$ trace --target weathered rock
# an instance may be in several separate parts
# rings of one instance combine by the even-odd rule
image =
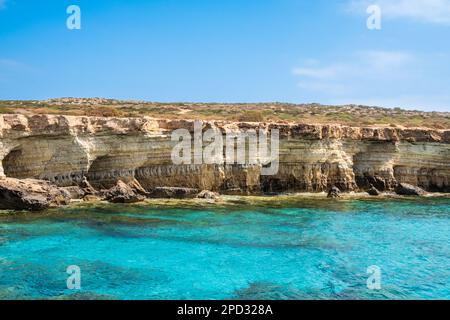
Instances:
[[[150,193],[150,197],[155,198],[172,198],[181,199],[194,198],[199,194],[199,190],[198,189],[188,188],[166,187],[157,187]]]
[[[249,191],[241,188],[227,188],[223,190],[223,192],[224,194],[229,195],[242,196],[249,195],[250,193]]]
[[[58,206],[67,204],[71,201],[66,192],[61,191],[59,188],[45,181],[26,179],[21,180],[12,178],[2,178],[0,181],[0,209],[13,210],[21,210],[38,211],[46,209],[53,206]]]
[[[93,195],[88,195],[90,194],[83,196],[83,201],[88,202],[97,202],[102,200],[99,196]]]
[[[115,186],[104,193],[104,198],[108,201],[114,203],[134,203],[144,201],[146,198],[136,193],[132,188],[122,181],[119,180]]]
[[[378,196],[380,195],[380,191],[376,188],[374,186],[370,186],[372,187],[366,192],[370,195],[373,196]]]
[[[73,199],[83,199],[83,198],[87,193],[81,188],[77,186],[73,186],[69,187],[62,187],[60,188],[61,192],[65,193],[68,198]]]
[[[340,189],[335,186],[334,186],[329,190],[328,195],[327,197],[330,198],[339,198],[341,193]]]
[[[398,195],[413,196],[421,196],[426,194],[426,192],[422,189],[419,187],[414,186],[406,183],[401,183],[396,187],[395,191]]]
[[[85,195],[94,195],[98,194],[98,192],[90,183],[84,175],[80,184],[80,186],[82,189]]]
[[[216,200],[220,198],[220,194],[218,193],[206,190],[202,190],[197,196],[197,198],[202,199]]]
[[[132,188],[134,192],[138,194],[146,197],[150,195],[150,193],[145,190],[136,179],[133,179],[127,183],[128,186]]]

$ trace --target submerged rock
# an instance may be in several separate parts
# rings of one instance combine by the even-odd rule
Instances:
[[[405,183],[401,183],[396,187],[395,191],[398,195],[413,196],[421,196],[426,194],[426,192],[422,189],[420,187],[414,186],[410,184]]]
[[[328,194],[328,198],[338,198],[340,197],[340,193],[341,193],[340,189],[335,186],[334,186],[329,190]]]
[[[52,206],[56,206],[68,204],[70,201],[70,197],[68,193],[46,181],[30,179],[1,178],[0,181],[0,209],[7,210],[21,210],[38,211],[46,209]]]

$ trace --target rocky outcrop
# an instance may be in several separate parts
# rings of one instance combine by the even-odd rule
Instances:
[[[418,187],[405,183],[401,183],[396,187],[395,191],[398,195],[411,196],[421,196],[426,194],[426,192],[422,189]]]
[[[103,195],[104,199],[112,203],[134,203],[144,201],[146,197],[144,197],[133,190],[133,188],[123,182],[119,180],[116,185],[112,188],[106,191]]]
[[[327,192],[333,185],[343,192],[368,190],[373,186],[380,191],[393,191],[401,183],[407,183],[431,192],[450,192],[450,130],[414,129],[404,129],[396,127],[353,127],[338,125],[324,125],[285,123],[258,123],[214,121],[203,123],[204,130],[213,127],[223,134],[227,131],[244,132],[250,129],[270,131],[276,128],[280,133],[279,171],[275,174],[268,176],[261,175],[261,159],[257,159],[256,163],[232,164],[173,164],[170,153],[177,142],[171,139],[172,130],[183,129],[193,133],[194,120],[167,120],[144,117],[140,118],[112,118],[45,115],[0,115],[0,176],[19,179],[39,179],[60,187],[80,187],[87,197],[99,197],[98,191],[116,187],[119,180],[132,189],[135,194],[145,197],[195,197],[200,190],[224,193],[253,194],[287,192]],[[248,142],[244,142],[245,148],[249,148]],[[179,190],[192,190],[192,192],[183,192]]]
[[[332,199],[339,198],[341,194],[341,192],[338,187],[333,186],[328,192],[328,193],[327,197],[330,198],[334,198]]]
[[[57,206],[67,204],[70,199],[70,194],[51,184],[45,181],[43,181],[28,179],[21,180],[12,178],[0,178],[0,209],[11,210],[22,210],[37,211],[46,209],[52,206]]]
[[[369,195],[374,196],[379,196],[381,194],[379,190],[373,186],[371,186],[369,190],[367,192]]]
[[[202,190],[197,196],[197,198],[202,199],[214,200],[218,200],[220,198],[220,194],[216,192],[212,192],[207,190]]]
[[[197,189],[190,188],[168,187],[159,187],[157,188],[156,188],[151,192],[149,196],[152,198],[161,198],[180,199],[195,198],[199,192],[199,190]]]
[[[86,177],[83,177],[79,185],[80,188],[84,194],[82,195],[94,195],[94,196],[98,194],[98,192],[89,182]]]
[[[72,186],[68,187],[61,187],[60,190],[66,194],[70,199],[75,199],[77,200],[82,199],[87,195],[89,194],[82,188],[78,186]]]

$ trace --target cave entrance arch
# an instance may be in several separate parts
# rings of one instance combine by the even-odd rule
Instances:
[[[28,178],[32,178],[31,173],[26,169],[24,156],[23,155],[23,150],[20,148],[16,148],[12,150],[3,158],[2,163],[4,174],[6,177],[22,179]]]
[[[107,156],[101,156],[95,159],[91,164],[87,173],[87,178],[93,187],[97,189],[108,189],[116,185],[118,180],[122,180],[125,182],[129,180],[134,178],[135,169],[126,167],[127,160],[126,162],[124,156]]]

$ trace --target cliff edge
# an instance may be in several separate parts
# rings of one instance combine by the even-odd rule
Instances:
[[[150,192],[156,188],[166,187],[187,188],[225,193],[256,194],[263,192],[323,192],[336,185],[341,191],[366,191],[372,187],[382,191],[394,190],[399,183],[405,183],[420,187],[429,192],[450,192],[450,130],[388,127],[353,127],[344,125],[258,122],[203,121],[203,129],[214,127],[224,134],[228,131],[243,132],[250,129],[271,131],[277,128],[280,137],[279,170],[275,175],[262,176],[260,165],[240,164],[201,164],[175,165],[171,160],[171,153],[176,143],[170,139],[173,130],[182,129],[193,132],[194,120],[171,120],[148,117],[134,118],[73,116],[57,115],[29,115],[5,114],[0,116],[0,177],[16,179],[34,179],[46,181],[59,187],[81,186],[86,179],[95,190],[112,188],[120,181],[137,186],[144,192]]]

